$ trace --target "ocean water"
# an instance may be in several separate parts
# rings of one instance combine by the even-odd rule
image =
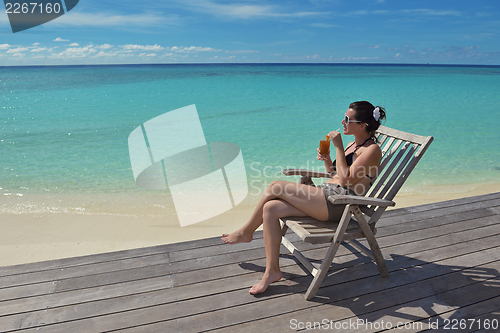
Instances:
[[[338,128],[349,103],[358,100],[367,100],[387,110],[386,126],[422,135],[433,135],[435,140],[401,191],[423,193],[443,186],[496,183],[500,181],[500,93],[500,66],[357,65],[263,64],[242,65],[134,65],[112,66],[11,67],[0,67],[0,212],[16,213],[51,212],[72,212],[86,214],[170,215],[175,211],[167,191],[152,191],[136,187],[131,169],[127,139],[132,130],[146,121],[166,112],[190,105],[196,105],[207,142],[232,142],[240,146],[245,164],[249,183],[249,198],[259,198],[262,189],[271,181],[285,178],[279,173],[285,167],[305,167],[321,169],[323,163],[316,160],[316,146],[325,133]],[[344,137],[344,145],[353,138]]]

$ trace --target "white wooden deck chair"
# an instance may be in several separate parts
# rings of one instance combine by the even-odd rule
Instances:
[[[377,178],[365,196],[333,195],[327,199],[333,203],[347,204],[340,222],[322,222],[312,218],[292,217],[281,219],[282,225],[282,243],[305,267],[314,277],[305,295],[306,300],[314,298],[328,271],[341,242],[347,241],[374,260],[382,277],[388,277],[388,272],[385,261],[375,238],[376,230],[375,225],[388,206],[395,206],[393,199],[404,183],[433,140],[432,136],[425,137],[380,126],[377,132],[378,143],[382,150],[383,155]],[[312,244],[331,243],[325,257],[320,266],[313,264],[284,236],[289,228],[304,241]],[[320,177],[332,178],[333,174],[299,169],[287,169],[282,172],[288,176],[301,175],[300,183],[313,185],[311,178]],[[365,238],[370,246],[371,252],[364,246],[355,239]]]

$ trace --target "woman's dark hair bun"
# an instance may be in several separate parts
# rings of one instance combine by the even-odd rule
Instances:
[[[354,110],[356,115],[356,120],[367,124],[367,131],[370,133],[371,137],[375,139],[375,132],[381,124],[382,120],[386,119],[386,112],[384,108],[379,106],[375,107],[370,103],[366,101],[358,101],[350,104],[349,108]],[[375,111],[378,107],[378,112]],[[379,118],[376,121],[376,116]]]

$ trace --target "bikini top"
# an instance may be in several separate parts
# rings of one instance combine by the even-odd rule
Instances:
[[[358,149],[371,139],[372,138],[368,138],[366,141],[361,144],[356,146],[354,151],[350,153],[345,156],[347,165],[349,167],[353,164],[353,160],[354,154]],[[364,175],[370,179],[370,183],[372,183],[374,177],[370,177],[369,175]],[[354,141],[352,144],[347,147],[346,147],[345,151],[346,151],[356,143]],[[337,160],[333,161],[333,167],[336,172],[336,161]]]

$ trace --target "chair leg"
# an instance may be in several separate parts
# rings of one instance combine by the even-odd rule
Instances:
[[[366,238],[372,252],[373,256],[378,268],[380,274],[382,278],[388,277],[389,273],[387,268],[386,263],[375,237],[371,229],[366,220],[362,214],[358,206],[354,206],[352,210],[355,217]]]
[[[288,225],[285,225],[287,224],[281,221],[280,222],[282,225],[281,229],[281,233],[282,237],[284,237],[288,229]]]
[[[336,231],[334,237],[325,257],[318,271],[314,277],[305,295],[306,300],[310,300],[314,298],[324,279],[329,269],[339,247],[343,239],[345,232],[350,221],[351,216],[352,212],[350,205],[346,205],[343,215]]]

